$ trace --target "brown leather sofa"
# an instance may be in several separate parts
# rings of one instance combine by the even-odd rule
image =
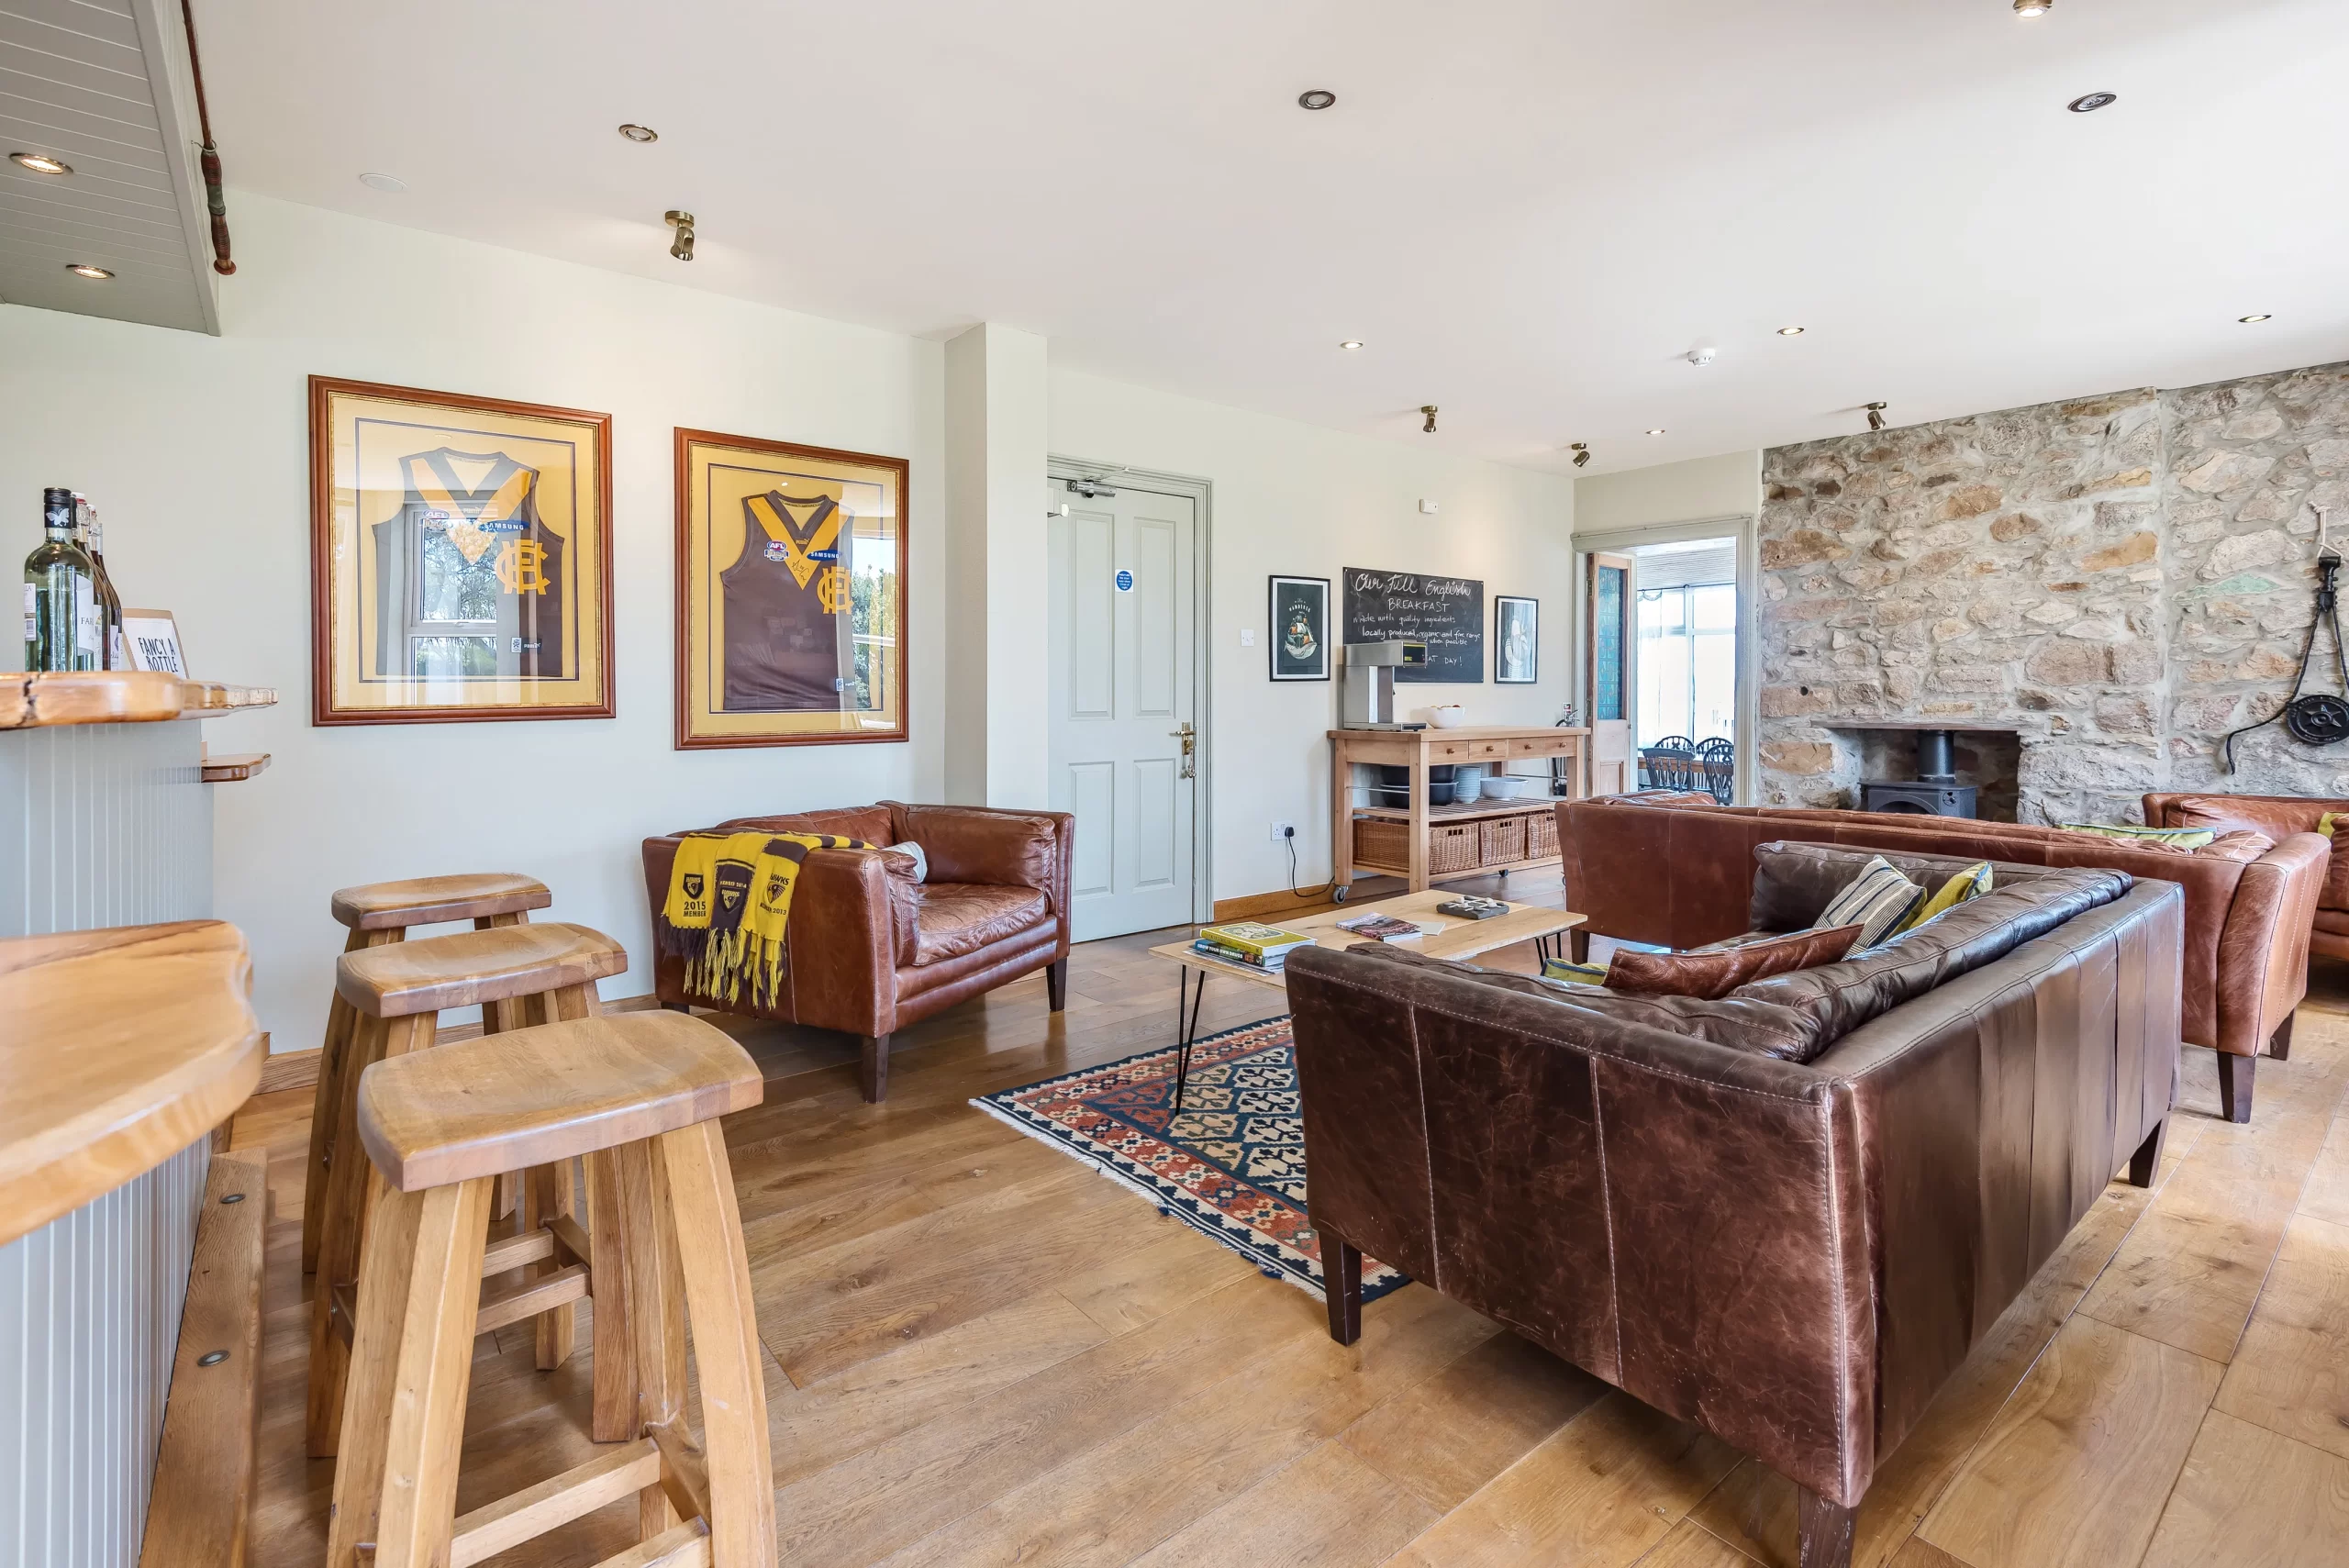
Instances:
[[[2176,1073],[2183,898],[2175,884],[2058,870],[2042,895],[1995,892],[1951,913],[1898,976],[1858,973],[1854,960],[1744,986],[1729,1000],[1657,1011],[1655,998],[1583,993],[1373,945],[1294,952],[1287,965],[1311,1207],[1329,1280],[1332,1337],[1348,1343],[1359,1333],[1362,1254],[1377,1258],[1655,1407],[1750,1452],[1797,1483],[1805,1568],[1848,1565],[1855,1511],[1877,1467],[2124,1162],[2142,1186],[2155,1172]],[[1899,1001],[1853,1027],[1805,1063],[1681,1031],[1734,1025],[1734,1009],[1788,1011],[1857,995]],[[1687,845],[1656,870],[1742,882],[1739,864],[1697,866]]]
[[[1596,933],[1682,949],[1735,935],[1744,919],[1746,869],[1756,843],[1785,839],[2060,867],[2101,867],[2178,884],[2186,890],[2183,1040],[2218,1051],[2222,1114],[2234,1122],[2250,1120],[2254,1059],[2263,1049],[2288,1051],[2294,1008],[2305,994],[2308,938],[2332,846],[2314,833],[2289,835],[2253,862],[2155,849],[2050,828],[1966,819],[1800,808],[1732,807],[1625,796],[1561,803],[1557,808],[1566,906],[1589,917],[1578,939]]]
[[[2279,840],[2291,834],[2318,832],[2320,820],[2330,812],[2349,817],[2349,800],[2309,797],[2151,793],[2143,796],[2145,823],[2158,827],[2251,827]],[[2332,837],[2331,857],[2315,911],[2310,945],[2312,951],[2334,958],[2349,960],[2349,830]]]
[[[806,858],[795,889],[787,927],[787,973],[776,1006],[722,1002],[687,989],[683,959],[663,952],[655,960],[656,995],[664,1006],[682,1010],[690,1005],[849,1032],[862,1037],[861,1084],[866,1100],[878,1102],[885,1094],[889,1038],[895,1030],[1040,969],[1046,971],[1051,1010],[1063,1009],[1070,940],[1070,885],[1074,818],[1061,813],[883,802],[872,806],[732,819],[721,830],[823,833],[880,845],[917,842],[928,857],[928,882],[917,881],[909,857],[871,851],[819,850]],[[656,923],[665,900],[678,837],[645,839],[642,854],[648,899]]]

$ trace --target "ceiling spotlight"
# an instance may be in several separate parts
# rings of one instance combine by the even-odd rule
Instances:
[[[649,144],[658,140],[658,133],[650,128],[636,123],[624,123],[618,128],[618,133],[633,143]]]
[[[1653,428],[1646,430],[1646,434],[1651,437],[1660,437],[1667,433],[1664,428]]]
[[[67,264],[65,270],[78,276],[94,281],[105,281],[114,277],[116,273],[106,269],[92,264],[76,262]]]
[[[365,172],[359,176],[360,183],[373,190],[388,194],[396,194],[406,191],[407,187],[406,182],[394,175],[379,172]]]
[[[2013,11],[2018,17],[2034,17],[2043,15],[2051,8],[2055,0],[2013,0]]]
[[[1425,417],[1423,427],[1423,433],[1436,433],[1438,406],[1421,406],[1420,411]]]
[[[1303,92],[1297,100],[1300,106],[1309,111],[1324,110],[1333,106],[1336,101],[1336,95],[1333,92],[1323,89],[1315,89]]]
[[[694,258],[696,238],[694,216],[688,212],[673,209],[664,214],[664,221],[675,229],[675,237],[669,252],[674,258],[683,261],[691,261]]]
[[[1883,417],[1885,410],[1888,407],[1888,404],[1883,401],[1874,401],[1865,405],[1867,416],[1868,428],[1872,431],[1880,431],[1886,428],[1886,421]]]
[[[2257,313],[2238,317],[2239,322],[2243,324],[2256,324],[2265,322],[2272,319],[2272,315],[2267,313]]]
[[[2089,113],[2109,106],[2117,101],[2117,95],[2110,92],[2095,92],[2081,96],[2071,101],[2066,106],[2074,113]]]
[[[1360,350],[1365,346],[1363,340],[1353,339],[1341,341],[1340,346],[1341,350]]]
[[[1575,454],[1572,460],[1573,465],[1577,468],[1586,466],[1590,460],[1587,443],[1577,441],[1570,443],[1570,449]]]
[[[1784,337],[1797,337],[1804,334],[1806,328],[1799,326],[1787,326],[1776,329],[1776,335]]]
[[[67,175],[72,172],[72,167],[60,160],[46,154],[22,151],[8,153],[9,159],[28,171],[41,174],[57,176]]]

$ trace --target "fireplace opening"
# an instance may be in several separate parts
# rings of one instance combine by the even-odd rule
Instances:
[[[2020,738],[2013,730],[1986,727],[1865,721],[1835,726],[1854,732],[1860,756],[1858,804],[1863,809],[1899,815],[1940,816],[2009,821],[2017,818]]]

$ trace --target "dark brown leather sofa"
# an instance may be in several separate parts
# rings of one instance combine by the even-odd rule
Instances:
[[[2250,826],[2279,840],[2291,834],[2318,832],[2320,820],[2328,813],[2349,817],[2349,800],[2334,798],[2165,793],[2148,793],[2143,797],[2145,823],[2155,827]],[[2349,959],[2349,830],[2331,838],[2331,858],[2314,913],[2310,950],[2332,958]]]
[[[2038,895],[1996,892],[1950,914],[1935,942],[1870,974],[1855,960],[1755,984],[1716,1004],[1584,993],[1366,944],[1342,951],[1299,950],[1287,964],[1313,1218],[1330,1282],[1331,1332],[1342,1343],[1359,1334],[1362,1254],[1380,1259],[1664,1411],[1742,1448],[1797,1483],[1805,1568],[1845,1568],[1856,1510],[1878,1466],[2125,1162],[2138,1185],[2153,1180],[2176,1078],[2183,897],[2176,884],[2059,870]],[[1682,1031],[1735,1029],[1741,1006],[1857,1023],[1807,1063]],[[2035,868],[1999,867],[2002,886]]]
[[[869,1102],[885,1097],[890,1037],[895,1030],[1040,969],[1046,971],[1051,1010],[1063,1009],[1070,939],[1070,884],[1074,819],[1067,814],[884,802],[872,806],[732,819],[721,830],[822,833],[878,844],[918,843],[928,857],[929,881],[916,881],[909,858],[874,851],[818,850],[806,859],[795,889],[787,928],[787,973],[775,1007],[723,1002],[687,990],[682,959],[659,953],[655,968],[656,995],[668,1007],[696,1006],[849,1032],[862,1037],[861,1086]],[[677,835],[644,840],[642,854],[647,894],[656,923],[666,898]]]
[[[2218,1051],[2222,1113],[2232,1121],[2250,1120],[2254,1060],[2263,1049],[2288,1051],[2294,1009],[2305,993],[2309,937],[2332,846],[2313,832],[2283,836],[2271,851],[2251,862],[2133,846],[2121,840],[2029,825],[1865,812],[1698,805],[1677,796],[1649,801],[1624,796],[1561,803],[1557,808],[1566,906],[1589,917],[1578,940],[1595,933],[1684,949],[1720,940],[1742,930],[1753,848],[1768,840],[1786,839],[2054,867],[2099,867],[2179,884],[2186,895],[2183,1040]]]

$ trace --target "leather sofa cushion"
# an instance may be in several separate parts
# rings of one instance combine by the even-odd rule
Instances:
[[[1469,963],[1431,957],[1395,944],[1365,942],[1343,950],[1414,967],[1445,971],[1482,985],[1576,1007],[1584,1011],[1787,1062],[1809,1062],[1828,1046],[1815,1018],[1789,1007],[1750,998],[1707,999],[1685,996],[1635,995],[1510,973],[1485,970]]]
[[[1790,971],[1815,967],[1842,960],[1861,933],[1863,927],[1854,924],[1828,929],[1802,930],[1720,949],[1686,953],[1657,953],[1633,949],[1619,950],[1610,962],[1605,988],[1617,994],[1720,1000],[1749,983]]]
[[[918,968],[966,953],[1051,920],[1048,896],[1041,888],[932,881],[914,885],[917,929],[914,964]]]
[[[1755,847],[1755,868],[1748,920],[1753,929],[1780,932],[1808,929],[1872,855],[1880,857],[1932,894],[1952,876],[1981,862],[1962,857],[1846,848],[1836,845],[1778,840]],[[2020,884],[2049,875],[2049,868],[1992,861],[1993,891]]]
[[[2178,801],[2170,808],[2181,825],[2215,828],[2223,832],[2250,828],[2279,840],[2294,832],[2314,832],[2326,813],[2342,808],[2342,802],[2331,799],[2285,800],[2204,795]],[[2332,851],[2319,906],[2349,911],[2349,834],[2337,830],[2332,840]]]
[[[857,839],[878,847],[896,840],[890,812],[885,806],[874,806],[793,814],[738,818],[719,824],[720,831],[759,830],[832,835]]]
[[[2321,907],[2315,913],[2313,923],[2315,930],[2335,935],[2349,936],[2349,910]]]
[[[1023,815],[1008,812],[972,812],[956,808],[905,805],[896,806],[898,830],[891,835],[891,841],[908,840],[920,843],[927,856],[931,887],[946,883],[1017,884],[1047,891],[1055,884],[1056,817],[1044,814]]]
[[[1838,963],[1792,973],[1741,986],[1731,996],[1766,1001],[1809,1015],[1820,1029],[1822,1050],[1870,1020],[2005,954],[2086,911],[2122,897],[2134,882],[2126,873],[2079,869],[2050,872],[2036,879],[1969,900],[1928,924]]]
[[[2221,833],[2213,842],[2198,852],[2206,857],[2227,859],[2247,863],[2260,859],[2276,847],[2276,840],[2257,829],[2238,829]]]

